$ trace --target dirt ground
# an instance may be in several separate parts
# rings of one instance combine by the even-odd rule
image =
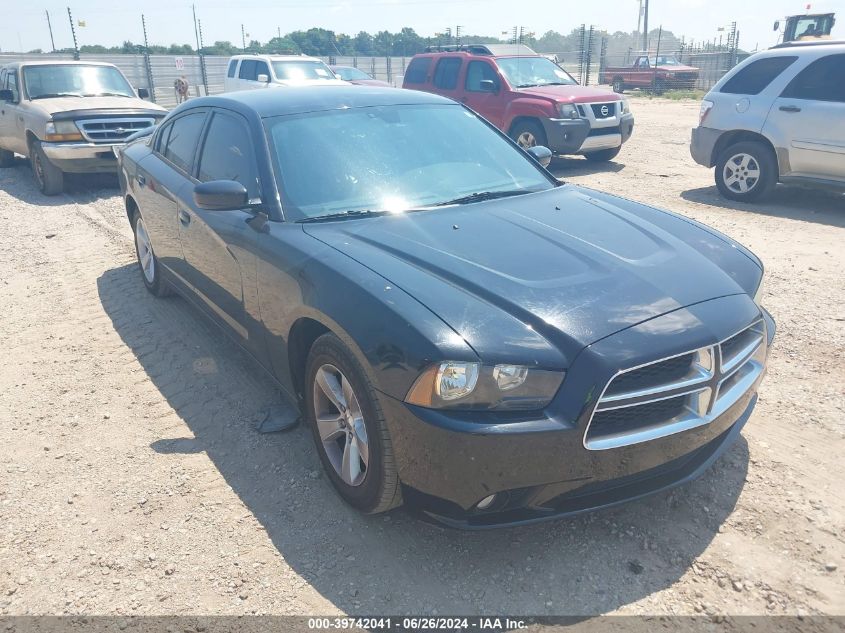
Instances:
[[[562,178],[673,210],[721,229],[755,251],[768,267],[765,303],[779,323],[778,335],[758,406],[738,443],[701,479],[683,488],[609,511],[530,527],[475,533],[442,530],[400,511],[382,517],[363,517],[340,502],[323,475],[307,429],[260,436],[254,427],[278,395],[268,378],[181,299],[155,300],[143,289],[115,179],[76,178],[67,194],[50,199],[37,193],[26,163],[0,173],[0,614],[202,614],[467,613],[569,614],[624,613],[673,614],[845,614],[843,455],[845,451],[845,276],[845,196],[782,188],[771,202],[750,206],[728,203],[717,196],[710,171],[693,164],[688,151],[689,130],[696,123],[698,103],[635,99],[636,132],[614,163],[596,166],[578,158],[556,162],[553,169]]]

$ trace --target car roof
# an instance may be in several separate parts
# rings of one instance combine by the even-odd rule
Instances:
[[[248,60],[252,59],[266,61],[323,61],[316,57],[301,55],[289,55],[249,54],[241,54],[230,57],[230,60]]]
[[[466,55],[470,55],[490,57],[541,57],[538,53],[529,47],[523,44],[470,44],[466,45],[428,46],[422,54],[435,55],[462,53]]]
[[[262,118],[310,112],[391,105],[456,104],[452,100],[426,92],[384,87],[364,87],[349,85],[272,87],[262,90],[239,91],[213,96],[192,99],[179,108],[180,112],[196,107],[219,107],[232,109],[243,112],[253,112]]]
[[[90,61],[81,61],[56,59],[54,60],[28,60],[11,62],[0,67],[8,69],[19,68],[26,66],[66,65],[73,66],[94,66],[115,67],[114,64],[104,62]]]
[[[845,40],[822,40],[815,40],[793,41],[782,43],[771,48],[774,49],[796,49],[796,50],[809,47],[811,48],[820,47],[836,47],[845,48]]]
[[[796,56],[802,59],[822,57],[830,54],[845,53],[845,42],[833,41],[826,41],[822,42],[790,43],[786,45],[780,45],[752,54],[748,59],[758,59],[766,57],[787,55]]]

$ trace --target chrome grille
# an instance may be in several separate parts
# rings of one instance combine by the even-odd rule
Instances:
[[[652,440],[705,425],[724,413],[750,390],[763,372],[767,353],[765,324],[761,320],[717,344],[623,370],[611,379],[601,395],[585,432],[584,447],[591,450],[605,450]]]
[[[113,118],[76,120],[76,124],[85,139],[91,142],[113,142],[120,141],[140,130],[147,128],[155,123],[155,119],[151,117],[139,118]]]
[[[615,116],[616,106],[616,102],[609,102],[611,103],[595,104],[590,104],[596,119],[602,119]]]

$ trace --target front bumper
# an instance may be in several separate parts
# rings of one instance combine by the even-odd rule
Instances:
[[[573,362],[557,396],[544,413],[523,419],[510,414],[447,412],[415,407],[385,396],[382,402],[390,430],[406,504],[432,519],[458,528],[477,529],[534,522],[604,508],[676,486],[699,476],[732,444],[754,409],[759,379],[730,407],[706,425],[645,442],[604,450],[589,450],[583,440],[597,399],[610,379],[620,369],[652,360],[651,355],[664,356],[703,346],[730,336],[737,328],[760,317],[760,311],[747,295],[737,295],[698,304],[621,332],[588,347]],[[666,336],[676,326],[684,311],[693,327],[682,335]],[[492,493],[497,496],[490,506],[479,511],[477,503]],[[774,335],[774,322],[765,314],[769,343]],[[660,333],[662,321],[667,329]]]
[[[549,147],[554,154],[576,154],[618,147],[627,141],[632,135],[634,124],[634,117],[632,113],[627,113],[620,116],[617,125],[598,127],[591,127],[591,121],[585,118],[573,119],[542,119],[543,125]]]
[[[695,162],[709,168],[715,165],[716,158],[714,155],[714,149],[718,140],[722,133],[720,130],[704,127],[697,127],[692,129],[691,137],[690,150],[691,155]]]
[[[51,162],[64,172],[79,173],[113,172],[117,170],[117,163],[114,148],[123,146],[123,143],[98,143],[84,142],[60,143],[42,142],[41,146],[45,154]]]

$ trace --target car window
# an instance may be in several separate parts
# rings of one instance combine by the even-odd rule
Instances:
[[[242,60],[240,65],[239,74],[239,79],[256,80],[256,60]]]
[[[18,103],[19,99],[19,94],[17,78],[17,73],[13,71],[9,71],[7,75],[6,80],[6,88],[12,91],[13,95],[13,101]]]
[[[200,157],[198,179],[203,182],[215,180],[233,180],[245,185],[250,199],[260,198],[260,194],[255,155],[246,123],[241,117],[218,112],[214,116],[209,126],[204,145]]]
[[[364,80],[372,80],[373,78],[365,72],[353,67],[335,67],[333,70],[340,78],[347,81]]]
[[[277,80],[290,81],[296,82],[310,80],[336,80],[335,74],[331,70],[325,63],[320,60],[314,60],[305,59],[301,60],[285,60],[273,61],[273,66]]]
[[[845,54],[838,54],[824,57],[813,62],[798,74],[785,89],[781,96],[788,98],[840,102],[845,102]]]
[[[173,122],[167,142],[162,153],[165,158],[184,171],[190,174],[196,147],[199,142],[200,133],[205,120],[205,112],[186,114]]]
[[[405,82],[419,84],[425,83],[432,62],[432,58],[428,57],[413,58],[406,71],[404,79]]]
[[[481,82],[485,80],[491,80],[498,88],[499,82],[498,75],[493,67],[485,61],[471,61],[468,65],[465,85],[466,91],[478,92],[482,92],[481,86]]]
[[[238,60],[232,59],[234,60],[231,60],[228,67],[227,76],[228,78],[232,78],[236,76],[235,75],[237,67]]]
[[[457,86],[458,76],[462,61],[460,58],[450,57],[446,57],[439,60],[436,67],[433,82],[435,86],[444,90],[454,90]]]
[[[255,79],[257,80],[258,75],[265,74],[269,80],[270,74],[269,67],[267,63],[263,61],[256,61],[255,72]]]
[[[725,83],[720,90],[721,93],[748,95],[757,95],[763,90],[788,67],[797,60],[797,56],[777,56],[775,57],[768,57],[754,61],[742,68]]]

